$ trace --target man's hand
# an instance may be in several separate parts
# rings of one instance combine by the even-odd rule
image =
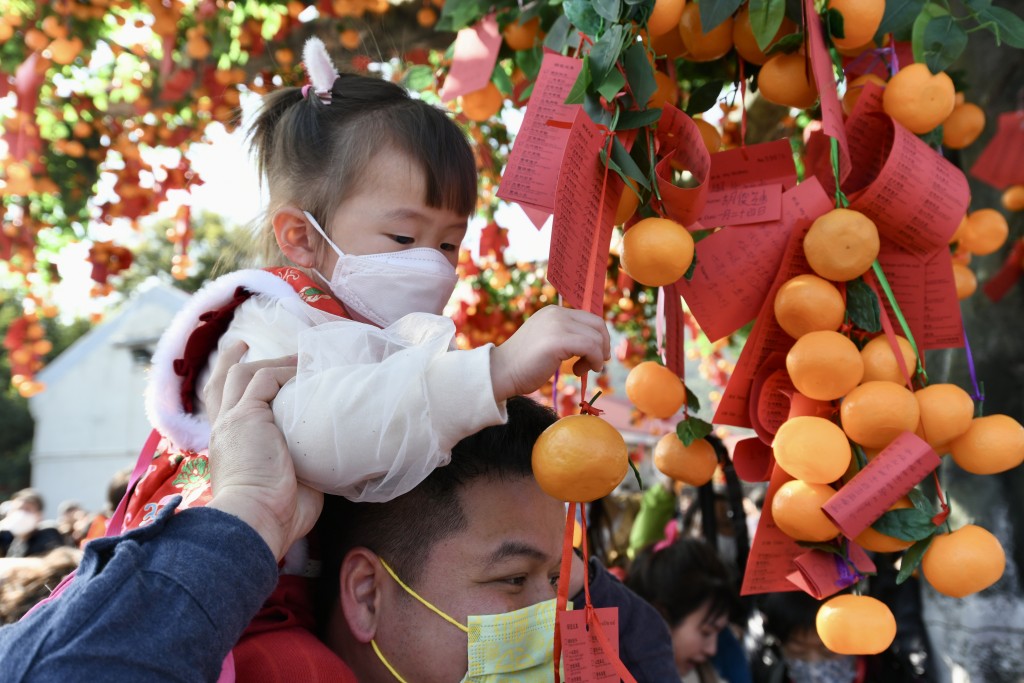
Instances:
[[[290,357],[247,363],[237,363],[247,349],[242,342],[220,354],[207,387],[206,405],[218,411],[210,416],[211,425],[210,460],[213,497],[208,505],[238,517],[256,530],[279,560],[297,539],[303,537],[315,524],[323,505],[323,494],[297,482],[292,460],[283,435],[275,424],[270,404],[283,385],[296,375],[296,358]]]

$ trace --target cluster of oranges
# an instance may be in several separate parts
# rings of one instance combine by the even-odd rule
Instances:
[[[978,283],[976,275],[969,266],[972,256],[982,256],[994,253],[1000,249],[1008,239],[1009,229],[1007,220],[997,209],[985,208],[966,214],[949,243],[954,247],[953,266],[957,296],[961,300],[970,296],[976,291]]]

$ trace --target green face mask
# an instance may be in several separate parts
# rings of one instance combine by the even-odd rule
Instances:
[[[472,615],[467,618],[468,625],[463,625],[424,599],[398,578],[390,566],[381,559],[381,564],[394,580],[408,593],[433,612],[468,635],[468,670],[462,681],[466,683],[549,683],[553,677],[553,640],[557,601],[553,599],[511,612],[492,615]],[[408,683],[386,659],[375,642],[371,639],[371,646],[378,657],[399,683]]]

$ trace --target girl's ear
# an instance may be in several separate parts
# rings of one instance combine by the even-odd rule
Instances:
[[[369,643],[375,636],[378,628],[382,595],[382,581],[386,578],[377,556],[367,548],[357,547],[349,552],[344,559],[339,574],[341,608],[350,632],[358,642]]]
[[[292,206],[286,206],[277,210],[274,214],[271,221],[277,242],[282,252],[291,262],[300,267],[311,268],[316,266],[316,248],[311,236],[312,230],[303,212]]]

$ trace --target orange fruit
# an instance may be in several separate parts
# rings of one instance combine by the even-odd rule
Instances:
[[[749,14],[749,4],[744,4],[736,15],[733,23],[732,38],[736,51],[743,59],[752,64],[763,65],[768,59],[767,55],[762,51],[753,32]],[[791,20],[785,18],[771,41],[771,45],[784,36],[795,32],[796,26]]]
[[[655,37],[661,36],[677,28],[685,6],[685,0],[656,0],[647,22],[647,29],[650,36]]]
[[[913,393],[900,384],[884,381],[872,381],[861,384],[847,394],[841,404],[840,413],[843,430],[850,439],[857,443],[870,448],[884,448],[894,439],[905,431],[914,432],[918,427],[920,419],[920,408]]]
[[[920,420],[918,434],[940,453],[944,451],[944,446],[967,431],[972,423],[975,407],[974,401],[969,394],[957,385],[944,383],[930,385],[918,390],[914,394],[920,408]]]
[[[968,267],[960,263],[952,263],[957,299],[963,300],[973,295],[977,288],[978,283],[975,273]]]
[[[416,16],[417,24],[422,27],[429,28],[435,25],[438,19],[438,14],[436,10],[430,7],[421,7],[417,12]]]
[[[874,655],[885,651],[892,643],[896,634],[896,621],[889,607],[878,599],[865,595],[844,594],[831,598],[820,607],[816,616],[816,630],[823,643],[830,651],[844,655]]]
[[[676,413],[682,406],[686,399],[684,382],[668,368],[654,361],[645,361],[631,369],[626,379],[625,390],[628,398],[641,412],[660,419],[666,419]]]
[[[779,288],[774,301],[774,311],[776,319],[783,330],[793,338],[798,339],[808,332],[825,330],[836,331],[845,319],[845,303],[841,294],[836,287],[829,282],[815,275],[805,274],[790,279]]]
[[[844,38],[832,37],[833,42],[838,48],[850,50],[862,47],[871,42],[881,22],[885,9],[885,0],[828,0],[826,7],[839,11],[843,18],[843,28]]]
[[[855,79],[848,84],[846,92],[842,100],[842,107],[843,111],[846,115],[850,115],[854,110],[866,83],[873,83],[885,87],[886,81],[880,77],[874,74],[865,74]]]
[[[608,495],[619,485],[629,469],[627,447],[620,433],[608,423],[596,416],[582,414],[564,417],[548,427],[535,442],[532,453],[532,466],[534,475],[542,490],[558,500],[576,502],[589,502]]]
[[[721,58],[733,48],[732,33],[733,19],[730,17],[709,32],[705,33],[702,26],[698,4],[692,2],[686,4],[683,8],[679,22],[679,32],[687,52],[688,61],[701,62],[711,61]]]
[[[966,216],[966,223],[959,240],[961,248],[976,255],[983,256],[993,253],[1001,248],[1008,238],[1009,228],[1007,220],[998,210],[986,208],[972,212]]]
[[[800,109],[806,109],[812,107],[818,99],[818,93],[808,61],[804,55],[798,53],[774,55],[765,62],[758,76],[758,91],[763,98],[775,104]]]
[[[694,241],[689,232],[680,224],[668,219],[658,218],[647,218],[636,223],[625,232],[621,249],[621,265],[630,277],[643,285],[658,287],[673,283],[685,274],[692,262],[694,253]]]
[[[849,466],[852,454],[848,440],[842,429],[829,420],[813,416],[798,416],[785,421],[777,431],[772,446],[776,462],[790,476],[810,483],[827,484],[839,479]]]
[[[655,70],[654,75],[656,85],[656,89],[647,102],[647,108],[662,108],[670,104],[674,105],[678,102],[679,96],[678,84],[673,79],[663,72]]]
[[[513,50],[528,50],[533,48],[537,39],[540,34],[540,17],[535,17],[523,23],[517,21],[513,21],[505,26],[501,31],[507,45]]]
[[[814,484],[795,479],[785,483],[776,491],[771,507],[772,516],[777,527],[794,540],[812,542],[823,542],[831,540],[839,534],[839,530],[824,513],[821,508],[836,491],[826,484]]]
[[[503,97],[500,91],[494,83],[488,83],[484,88],[459,97],[459,103],[463,113],[472,121],[483,122],[496,115],[502,107]]]
[[[801,336],[787,354],[786,365],[791,381],[800,393],[815,400],[828,401],[837,399],[845,395],[860,383],[864,369],[860,353],[852,341],[840,333],[832,331],[812,331]]]
[[[663,56],[669,59],[675,59],[681,57],[685,54],[686,49],[681,37],[677,24],[674,28],[659,36],[651,36],[650,40],[650,44],[655,54],[659,56]]]
[[[882,334],[874,338],[865,345],[861,351],[864,368],[863,381],[888,381],[900,384],[905,383],[905,377],[898,364],[895,355],[886,335]],[[895,334],[896,341],[902,355],[907,371],[911,376],[915,373],[917,358],[912,347],[907,339]]]
[[[950,452],[953,459],[961,468],[974,474],[984,475],[1000,473],[1015,468],[1024,463],[1024,427],[1012,417],[1000,413],[972,419],[968,430],[950,442]]]
[[[719,463],[713,446],[705,439],[695,440],[689,447],[685,446],[675,433],[669,433],[662,437],[655,446],[653,460],[655,467],[668,477],[695,486],[702,486],[710,481]]]
[[[803,242],[804,253],[813,271],[825,279],[845,282],[860,276],[871,267],[879,252],[880,244],[877,228],[872,220],[860,212],[843,208],[836,208],[817,218],[812,224]]]
[[[961,220],[956,230],[949,240],[949,244],[954,244],[960,241],[965,233],[968,223],[966,213]]]
[[[354,50],[358,48],[361,43],[361,38],[358,30],[350,28],[342,31],[339,35],[339,42],[345,49]]]
[[[722,139],[721,135],[716,127],[710,123],[702,119],[693,119],[701,135],[702,140],[709,153],[713,154],[719,151],[722,145]]]
[[[614,225],[621,225],[631,218],[638,208],[640,199],[636,191],[634,181],[625,185],[619,199],[614,220]]]
[[[1024,185],[1018,184],[1010,187],[1004,192],[1001,198],[1002,205],[1006,210],[1014,212],[1024,210]]]
[[[930,585],[938,592],[951,597],[961,598],[988,588],[1002,577],[1005,569],[1005,551],[996,537],[984,528],[969,524],[950,533],[936,535],[925,552],[921,564],[922,573]]]
[[[873,552],[890,553],[903,551],[913,545],[913,541],[905,541],[879,532],[869,526],[853,540],[864,549]],[[903,497],[891,506],[888,510],[907,509],[914,507],[908,497]]]
[[[891,117],[913,133],[920,134],[928,133],[942,123],[954,109],[956,96],[954,84],[948,75],[943,72],[933,75],[925,64],[915,63],[904,67],[889,80],[883,96],[883,110]]]
[[[980,135],[984,128],[986,119],[984,111],[972,102],[959,105],[956,105],[953,110],[943,123],[943,136],[942,141],[944,146],[951,149],[962,149],[972,144]]]

